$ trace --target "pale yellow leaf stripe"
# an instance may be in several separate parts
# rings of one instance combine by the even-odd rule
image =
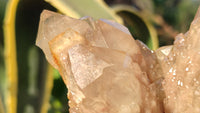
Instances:
[[[17,111],[17,101],[18,79],[17,72],[18,74],[17,66],[16,49],[15,29],[15,23],[16,11],[19,0],[9,0],[7,4],[6,9],[5,15],[3,28],[4,32],[5,56],[5,63],[7,80],[7,84],[8,88],[6,98],[6,112],[9,113],[16,113]]]

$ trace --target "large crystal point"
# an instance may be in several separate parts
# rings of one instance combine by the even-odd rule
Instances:
[[[102,19],[96,21],[89,17],[85,17],[81,19],[75,19],[55,13],[48,11],[43,11],[41,17],[38,35],[36,43],[44,52],[47,59],[56,69],[58,69],[66,84],[69,92],[68,93],[70,109],[70,113],[162,113],[162,108],[160,99],[158,97],[158,91],[155,90],[157,86],[154,82],[160,81],[158,80],[163,77],[150,70],[156,69],[160,69],[157,62],[155,53],[153,53],[144,45],[140,42],[133,39],[126,27],[123,26],[114,22]]]

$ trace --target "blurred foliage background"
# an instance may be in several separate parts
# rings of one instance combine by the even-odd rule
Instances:
[[[67,103],[67,89],[60,76],[57,70],[48,65],[41,50],[35,46],[35,42],[37,34],[38,26],[41,12],[45,9],[62,13],[77,18],[84,16],[90,16],[96,19],[101,18],[111,19],[123,24],[128,27],[135,39],[141,40],[149,46],[150,48],[155,50],[158,46],[162,46],[172,44],[175,36],[180,32],[186,32],[195,14],[197,9],[200,4],[200,0],[103,0],[45,0],[0,0],[0,75],[0,113],[67,113],[69,108]],[[14,17],[7,17],[10,13]],[[13,5],[9,5],[9,3],[13,3]]]

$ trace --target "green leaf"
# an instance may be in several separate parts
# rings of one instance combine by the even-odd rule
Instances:
[[[79,18],[85,16],[90,16],[96,19],[102,18],[107,19],[115,20],[120,23],[122,23],[122,20],[101,0],[44,0],[46,1],[53,5],[56,8],[63,13],[67,15],[75,18]]]
[[[53,86],[53,68],[49,63],[48,66],[46,75],[44,91],[43,98],[42,102],[41,109],[40,113],[47,113],[48,111],[49,101],[51,94]]]

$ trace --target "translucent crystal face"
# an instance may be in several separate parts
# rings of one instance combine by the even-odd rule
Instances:
[[[68,94],[70,109],[70,113],[165,113],[200,113],[200,76],[200,49],[198,36],[200,36],[200,21],[198,12],[189,30],[186,34],[181,34],[177,36],[174,45],[160,48],[154,52],[150,50],[142,43],[133,39],[126,27],[123,26],[112,21],[102,19],[100,20],[94,20],[90,17],[86,17],[81,19],[74,19],[69,17],[45,10],[42,14],[36,43],[44,52],[47,59],[56,69],[58,69],[68,89]]]

